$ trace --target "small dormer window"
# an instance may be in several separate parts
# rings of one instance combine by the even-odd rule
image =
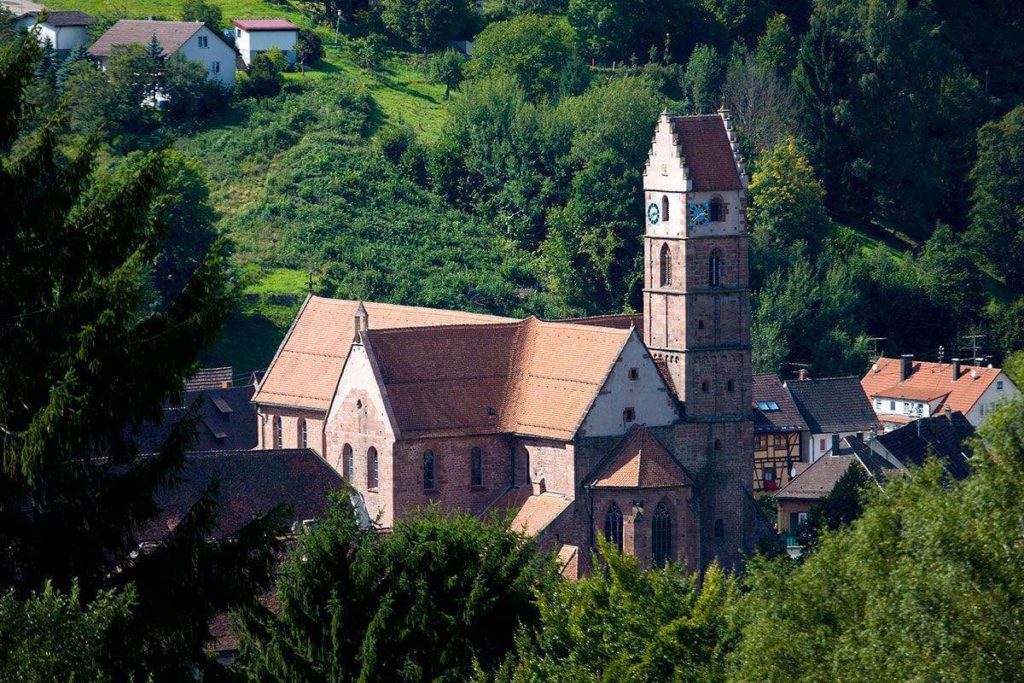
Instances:
[[[208,48],[208,36],[198,36],[198,46],[201,48]]]

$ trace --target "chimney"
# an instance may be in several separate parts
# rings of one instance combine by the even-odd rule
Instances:
[[[545,481],[543,475],[537,472],[531,479],[532,495],[537,496],[545,493],[546,489]]]
[[[902,354],[900,360],[900,381],[906,381],[910,376],[912,368],[913,354]]]
[[[952,364],[952,379],[954,382],[957,381],[960,375],[961,367],[961,358],[951,358]]]
[[[835,456],[839,455],[840,445],[840,434],[832,434],[831,438],[832,448],[832,455]]]
[[[804,381],[809,379],[809,374],[806,368],[801,368],[798,372],[798,381]]]

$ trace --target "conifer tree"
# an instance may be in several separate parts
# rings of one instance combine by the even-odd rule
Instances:
[[[163,403],[181,394],[184,379],[194,371],[196,352],[212,340],[234,299],[223,244],[211,247],[176,294],[162,296],[146,280],[167,231],[158,197],[167,178],[161,154],[142,158],[131,172],[96,181],[92,144],[69,150],[60,145],[61,114],[52,115],[37,131],[19,135],[28,112],[26,91],[40,55],[35,39],[0,42],[0,185],[5,203],[0,218],[0,549],[0,587],[24,594],[50,583],[62,592],[77,584],[86,602],[104,591],[134,584],[138,601],[130,617],[116,621],[104,650],[108,668],[120,677],[174,679],[191,675],[205,664],[206,625],[217,610],[248,600],[270,577],[275,519],[259,520],[226,545],[205,542],[217,510],[211,489],[159,547],[139,553],[139,529],[156,513],[153,497],[156,488],[172,483],[192,437],[193,421],[177,424],[156,456],[139,456],[131,430],[161,414]]]

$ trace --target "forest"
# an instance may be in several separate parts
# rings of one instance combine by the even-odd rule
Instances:
[[[208,541],[218,512],[212,488],[160,546],[139,554],[138,530],[155,515],[153,492],[180,472],[197,422],[182,421],[156,456],[141,458],[127,430],[155,417],[201,363],[231,364],[238,373],[265,367],[307,289],[331,296],[553,318],[636,310],[640,304],[641,176],[657,114],[731,111],[749,169],[755,368],[788,376],[802,366],[818,376],[862,373],[873,353],[986,357],[1021,374],[1024,343],[1024,5],[1012,0],[567,0],[397,0],[267,4],[253,0],[115,3],[69,0],[59,7],[94,12],[97,36],[124,15],[193,19],[222,30],[230,14],[285,15],[303,26],[300,66],[292,71],[273,50],[257,60],[231,93],[212,89],[185,59],[162,59],[153,44],[120,50],[101,73],[81,50],[59,55],[0,22],[0,347],[0,672],[2,680],[625,681],[1015,680],[1023,647],[1024,404],[1009,403],[988,420],[975,445],[971,478],[955,483],[934,462],[886,488],[859,492],[860,517],[821,531],[808,557],[796,563],[766,548],[737,576],[714,566],[698,577],[674,566],[649,571],[603,547],[601,572],[575,583],[560,580],[554,560],[504,523],[430,510],[381,536],[362,529],[343,500],[292,548],[283,546],[282,510],[255,519],[227,543]],[[227,611],[241,636],[239,659],[227,669],[208,656],[209,621]],[[164,109],[138,106],[157,91],[172,95]],[[451,48],[451,41],[474,39],[471,58]]]

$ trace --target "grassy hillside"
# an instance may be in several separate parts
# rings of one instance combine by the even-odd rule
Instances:
[[[166,19],[180,19],[183,0],[59,0],[45,3],[49,8],[65,10],[79,10],[95,15],[114,13],[135,17],[157,16]],[[215,3],[222,8],[225,20],[236,18],[284,17],[293,20],[301,19],[305,16],[296,6],[284,0],[280,2],[270,3],[259,0],[219,0]]]

